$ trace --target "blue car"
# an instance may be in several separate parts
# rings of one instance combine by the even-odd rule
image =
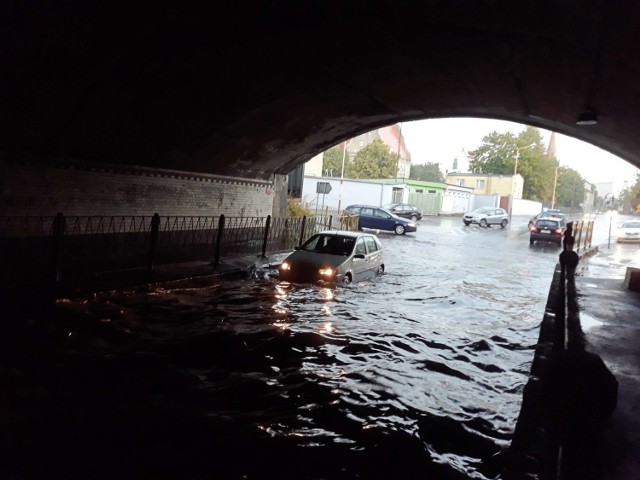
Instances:
[[[402,218],[392,213],[384,208],[366,205],[352,205],[345,208],[345,212],[359,216],[359,229],[367,228],[368,229],[392,231],[399,235],[409,232],[417,232],[417,226],[415,221]]]

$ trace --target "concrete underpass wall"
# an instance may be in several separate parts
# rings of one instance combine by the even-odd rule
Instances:
[[[130,216],[159,214],[163,216],[228,216],[263,217],[273,213],[274,199],[283,188],[274,189],[274,182],[207,175],[167,170],[99,164],[89,165],[71,162],[14,161],[0,157],[0,216],[50,216],[61,212],[66,216]],[[276,203],[280,208],[281,198]]]

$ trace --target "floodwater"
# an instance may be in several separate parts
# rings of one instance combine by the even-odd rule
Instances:
[[[514,430],[559,249],[553,245],[529,246],[525,219],[508,229],[463,227],[459,219],[423,219],[417,233],[401,236],[379,233],[385,250],[386,273],[374,281],[332,289],[281,282],[270,271],[259,269],[247,278],[209,284],[198,279],[174,288],[158,285],[135,290],[100,293],[88,298],[58,298],[53,309],[34,315],[4,336],[0,378],[3,382],[0,463],[5,478],[302,479],[389,479],[393,478],[476,479],[499,478],[506,447]]]

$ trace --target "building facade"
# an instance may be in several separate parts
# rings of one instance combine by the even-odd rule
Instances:
[[[446,179],[446,183],[463,187],[472,188],[475,195],[498,195],[504,197],[510,196],[515,199],[522,199],[524,180],[520,174],[512,175],[489,174],[471,173],[448,173]]]

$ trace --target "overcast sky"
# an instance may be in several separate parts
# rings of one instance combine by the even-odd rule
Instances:
[[[452,170],[454,157],[459,159],[459,168],[464,166],[464,156],[463,151],[472,151],[480,145],[483,137],[492,131],[504,132],[511,131],[516,135],[524,129],[524,125],[505,121],[468,118],[450,118],[415,121],[402,123],[402,133],[414,164],[422,164],[428,162],[440,163],[442,171]],[[576,169],[589,183],[600,183],[613,182],[615,192],[623,188],[625,179],[631,185],[635,180],[635,173],[639,170],[627,162],[601,149],[576,139],[556,133],[556,147],[558,160],[562,166],[567,166]],[[551,132],[541,129],[544,141],[547,146]]]

